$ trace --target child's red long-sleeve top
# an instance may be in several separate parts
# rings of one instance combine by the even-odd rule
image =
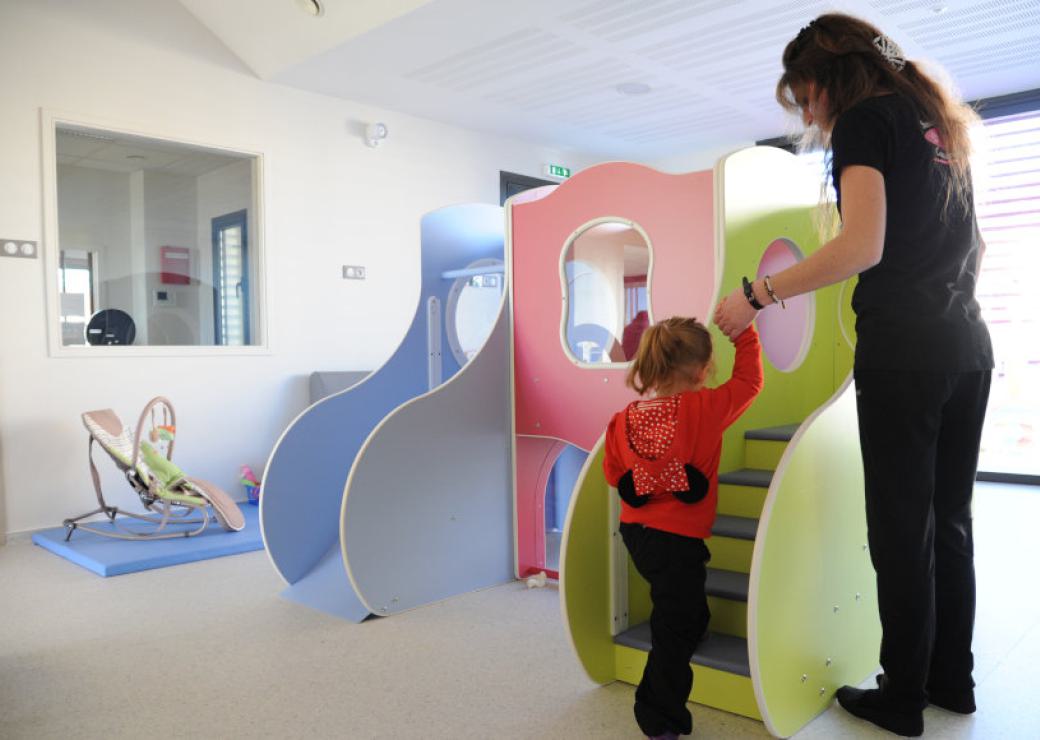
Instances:
[[[718,494],[718,471],[723,433],[748,407],[763,387],[760,338],[752,325],[735,340],[736,353],[733,373],[729,380],[717,388],[679,393],[677,424],[670,448],[656,459],[648,459],[636,453],[628,436],[632,420],[629,415],[640,401],[635,402],[613,416],[606,431],[604,469],[607,482],[616,488],[620,478],[638,464],[649,480],[659,476],[666,481],[677,460],[679,465],[689,464],[701,471],[710,482],[707,496],[695,504],[683,503],[667,490],[655,490],[643,506],[635,508],[622,501],[621,521],[645,526],[690,537],[709,538],[715,520]]]

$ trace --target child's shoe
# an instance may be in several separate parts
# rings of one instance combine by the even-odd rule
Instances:
[[[849,686],[844,686],[835,693],[838,703],[847,711],[855,716],[868,721],[886,730],[902,736],[917,737],[923,734],[923,712],[902,710],[892,706],[879,689],[864,690]]]

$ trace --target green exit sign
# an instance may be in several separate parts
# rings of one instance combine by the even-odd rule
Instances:
[[[569,168],[554,164],[546,164],[544,167],[544,172],[547,176],[564,179],[569,178],[572,173],[571,169]]]

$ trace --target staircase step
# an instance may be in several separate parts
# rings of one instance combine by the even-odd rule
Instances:
[[[750,667],[746,640],[733,636],[715,633],[710,633],[708,638],[698,646],[691,660],[692,664],[708,667],[728,673],[750,677]],[[651,648],[650,626],[648,622],[644,622],[621,633],[614,638],[615,643],[646,652]]]
[[[782,441],[789,442],[801,424],[786,425],[764,428],[748,430],[745,433],[745,439],[750,440]]]
[[[720,485],[732,485],[753,487],[768,488],[771,482],[774,472],[772,470],[749,468],[745,468],[718,474],[718,478]]]
[[[718,515],[712,529],[713,536],[729,537],[737,539],[754,540],[757,533],[759,519],[726,515]]]
[[[748,598],[749,584],[749,575],[744,573],[708,568],[705,589],[706,595],[738,601],[746,602]]]

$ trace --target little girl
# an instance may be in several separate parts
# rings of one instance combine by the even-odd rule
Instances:
[[[651,738],[672,738],[692,732],[692,718],[686,706],[693,680],[690,660],[699,641],[705,636],[710,616],[705,594],[706,564],[711,556],[703,540],[710,537],[716,514],[718,471],[723,433],[750,405],[763,386],[759,338],[752,325],[735,339],[736,356],[732,378],[716,389],[703,387],[713,369],[711,336],[704,325],[691,318],[673,317],[649,327],[643,334],[626,383],[642,396],[652,392],[652,398],[633,402],[612,417],[606,433],[604,469],[607,481],[618,490],[622,503],[620,531],[635,566],[651,586],[652,613],[650,620],[652,645],[643,677],[636,691],[635,718],[642,731]]]

